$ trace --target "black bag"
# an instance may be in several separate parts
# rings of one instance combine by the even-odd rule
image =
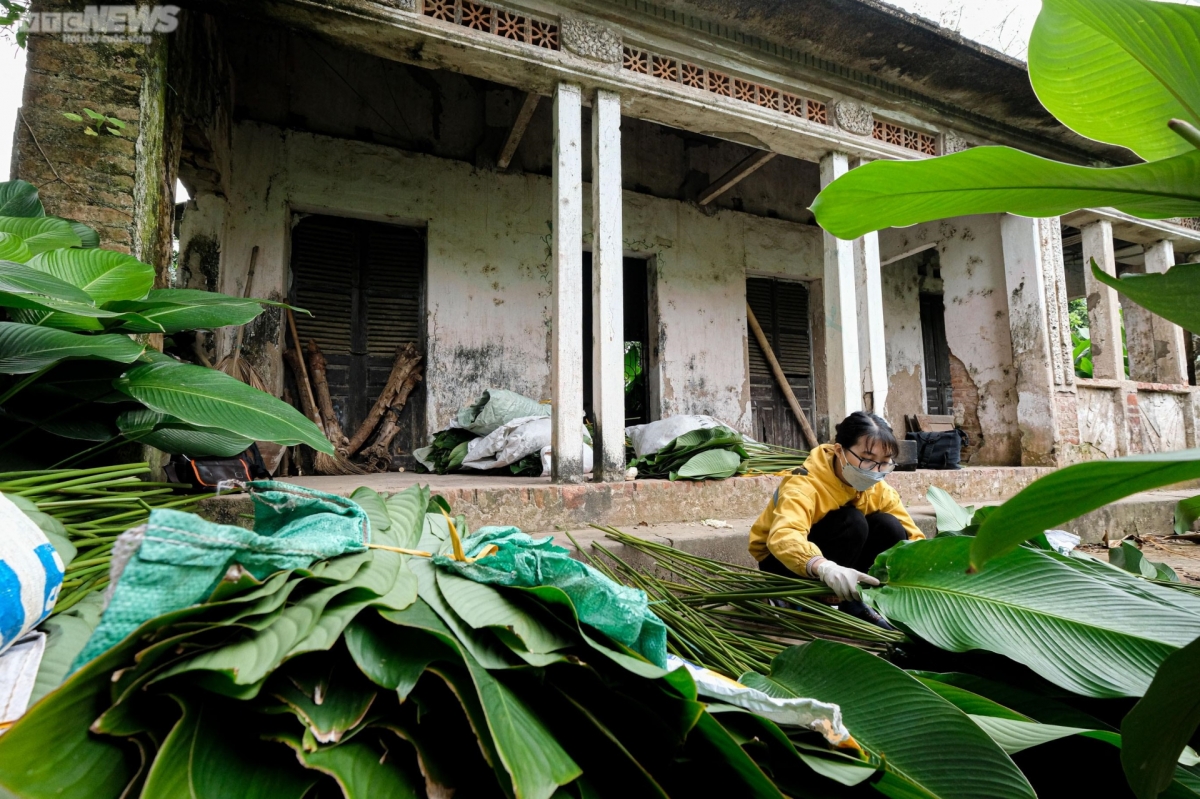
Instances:
[[[239,483],[270,477],[256,444],[252,444],[245,452],[237,456],[227,458],[213,457],[192,458],[185,455],[173,455],[166,469],[168,480],[190,485],[198,489],[216,489],[220,486],[229,484],[235,481]]]
[[[966,433],[957,427],[955,430],[942,432],[910,432],[906,434],[906,439],[917,442],[917,457],[918,467],[922,469],[943,470],[951,470],[960,469],[961,449],[970,443]]]

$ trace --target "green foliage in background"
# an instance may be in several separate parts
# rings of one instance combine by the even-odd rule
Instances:
[[[95,456],[125,441],[140,441],[173,453],[227,456],[242,451],[254,440],[307,445],[332,454],[332,446],[318,428],[292,407],[219,371],[177,361],[147,346],[141,334],[171,334],[247,324],[272,302],[187,289],[154,289],[155,269],[126,254],[97,248],[98,236],[84,225],[46,216],[34,187],[20,180],[0,184],[0,306],[9,321],[0,321],[0,415],[5,430],[0,436],[0,461],[18,463],[25,468],[63,464]]]
[[[851,171],[822,191],[812,207],[819,223],[832,234],[849,239],[870,231],[974,213],[1010,213],[1033,217],[1055,216],[1084,207],[1112,207],[1146,219],[1200,216],[1200,17],[1200,8],[1145,0],[1044,0],[1029,46],[1030,80],[1044,107],[1066,125],[1087,138],[1130,148],[1147,162],[1125,167],[1088,167],[1057,163],[1005,147],[982,147],[920,162],[875,162]],[[1200,449],[1072,465],[1037,481],[985,518],[970,545],[970,567],[985,574],[994,562],[1044,531],[1130,494],[1200,477]],[[1124,759],[1127,776],[1139,799],[1159,795],[1182,746],[1196,728],[1195,714],[1176,714],[1159,726],[1166,704],[1145,702],[1128,728],[1129,747]],[[1149,310],[1187,329],[1200,329],[1200,266],[1180,265],[1163,274],[1113,278],[1092,265],[1093,275]],[[1148,691],[1153,696],[1182,695],[1200,676],[1181,649],[1177,668],[1162,669]]]

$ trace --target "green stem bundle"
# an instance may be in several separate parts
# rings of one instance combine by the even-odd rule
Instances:
[[[638,569],[607,548],[594,545],[598,558],[583,552],[591,564],[612,580],[643,590],[651,601],[650,608],[668,627],[668,648],[675,654],[736,679],[747,671],[768,672],[771,660],[790,645],[819,638],[838,640],[877,652],[905,639],[903,634],[885,630],[838,611],[822,601],[831,591],[819,581],[779,576],[686,553],[672,547],[625,534],[615,528],[592,525],[612,540],[653,560],[654,568],[649,571]],[[783,606],[771,602],[782,599]]]
[[[82,469],[61,469],[0,473],[0,493],[21,496],[63,525],[68,539],[77,550],[75,558],[67,565],[63,585],[54,613],[64,612],[89,594],[108,586],[112,546],[121,533],[146,522],[152,510],[158,508],[192,510],[202,497],[180,495],[178,484],[149,482],[142,479],[152,471],[146,462]]]

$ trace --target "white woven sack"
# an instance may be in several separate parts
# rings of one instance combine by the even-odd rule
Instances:
[[[45,619],[54,607],[62,584],[64,569],[62,561],[50,542],[34,522],[11,501],[0,493],[0,652],[4,651]]]

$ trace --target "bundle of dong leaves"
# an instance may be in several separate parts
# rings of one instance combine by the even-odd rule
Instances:
[[[410,797],[690,796],[706,794],[779,797],[781,793],[743,743],[766,734],[786,780],[830,782],[811,767],[860,769],[855,755],[836,752],[816,731],[787,729],[744,712],[709,712],[686,669],[668,672],[595,629],[581,627],[567,594],[554,588],[499,588],[470,581],[425,559],[394,550],[451,551],[448,520],[425,490],[414,488],[385,499],[362,488],[354,495],[371,520],[375,548],[254,580],[246,576],[222,582],[207,602],[153,618],[113,648],[78,669],[0,738],[0,794],[24,797]],[[60,659],[83,644],[58,640],[46,657]],[[64,633],[87,636],[87,624]]]
[[[807,457],[808,452],[745,440],[740,433],[723,425],[711,428],[692,430],[672,440],[657,452],[633,458],[629,465],[638,469],[638,477],[699,480],[728,478],[738,474],[774,473],[799,467]]]

